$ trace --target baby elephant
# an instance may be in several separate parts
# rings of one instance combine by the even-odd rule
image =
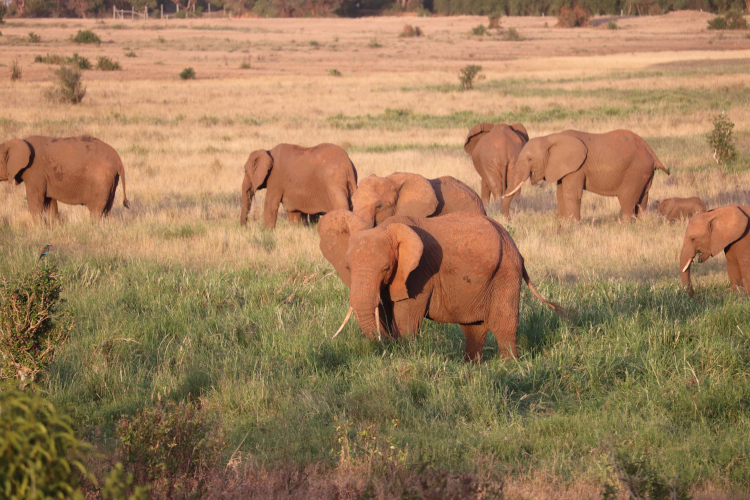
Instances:
[[[291,224],[299,224],[303,214],[312,215],[323,214],[338,209],[350,210],[351,206],[351,196],[357,188],[357,172],[345,150],[333,144],[322,144],[309,148],[288,144],[279,144],[271,150],[257,150],[251,153],[244,167],[245,174],[242,186],[242,196],[241,225],[245,227],[254,195],[260,189],[267,188],[264,210],[264,221],[266,229],[274,229],[276,222],[280,203],[283,203]]]
[[[688,219],[698,213],[703,213],[708,210],[702,200],[698,197],[680,198],[675,197],[656,202],[656,208],[667,220],[671,222],[683,219]]]
[[[733,289],[740,287],[744,288],[745,293],[750,293],[750,206],[730,205],[691,217],[688,224],[680,257],[681,275],[682,283],[687,289],[691,297],[693,293],[690,275],[690,267],[698,252],[700,253],[699,262],[703,262],[709,258],[724,251],[727,263],[727,269],[731,285]]]
[[[536,290],[530,280],[521,255],[507,231],[492,219],[475,213],[463,212],[432,218],[393,216],[374,228],[355,214],[347,211],[334,211],[322,217],[318,226],[321,251],[350,290],[350,307],[344,325],[354,311],[361,329],[368,338],[379,338],[383,332],[393,338],[414,336],[425,317],[437,322],[460,324],[466,339],[464,360],[479,362],[487,333],[491,330],[497,339],[501,357],[515,357],[521,282],[525,281],[537,298],[555,310],[559,307],[545,300]]]
[[[14,181],[18,184],[25,183],[28,207],[33,216],[39,217],[48,211],[54,218],[58,216],[57,201],[72,205],[85,205],[93,217],[106,216],[111,210],[119,178],[122,180],[123,205],[129,209],[129,202],[126,196],[123,164],[118,154],[112,147],[100,140],[89,136],[62,138],[32,136],[25,139],[13,139],[0,145],[0,181]]]
[[[482,201],[472,189],[462,182],[450,176],[446,176],[435,179],[428,179],[418,174],[398,172],[382,178],[373,174],[361,180],[358,188],[352,197],[352,211],[366,221],[370,227],[380,224],[390,216],[399,215],[415,217],[434,217],[451,213],[465,211],[486,215]]]

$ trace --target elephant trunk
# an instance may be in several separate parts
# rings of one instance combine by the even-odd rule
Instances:
[[[242,186],[242,198],[241,202],[242,206],[240,224],[241,222],[241,226],[245,226],[247,222],[247,216],[251,208],[252,201],[254,196],[254,192],[252,189],[252,184],[250,176],[246,174]]]
[[[363,334],[372,340],[379,338],[380,335],[379,320],[377,312],[379,306],[380,290],[375,279],[369,280],[355,279],[353,276],[350,298],[350,303]],[[365,285],[363,282],[376,284],[374,286],[369,284]]]
[[[513,166],[513,168],[509,168],[506,184],[507,184],[507,188],[503,197],[503,202],[508,201],[508,208],[510,203],[520,190],[523,183],[530,177],[531,173],[529,164],[525,162],[520,165],[516,162]]]
[[[683,246],[680,257],[681,280],[682,284],[687,290],[690,296],[693,296],[693,291],[690,274],[690,267],[695,257],[696,253],[695,248],[690,244],[686,242]]]

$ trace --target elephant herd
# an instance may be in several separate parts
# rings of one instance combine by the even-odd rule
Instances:
[[[481,198],[467,185],[449,176],[429,180],[418,174],[398,172],[382,177],[372,175],[360,180],[346,150],[331,143],[308,148],[287,144],[252,152],[245,164],[241,195],[241,226],[245,226],[255,193],[265,188],[264,226],[273,230],[282,203],[292,224],[319,219],[320,249],[350,291],[350,309],[336,336],[354,313],[362,331],[369,339],[415,336],[424,318],[460,325],[466,337],[465,360],[478,362],[487,333],[493,331],[502,357],[515,356],[521,284],[524,280],[538,299],[561,315],[561,307],[543,298],[531,282],[522,256],[505,228],[487,216],[484,207],[494,196],[506,216],[526,179],[535,184],[545,181],[557,185],[558,216],[579,219],[582,191],[619,198],[622,221],[632,221],[647,209],[649,192],[656,169],[669,173],[645,141],[630,131],[618,130],[598,135],[571,130],[530,139],[523,124],[479,124],[469,131],[464,146],[481,178]],[[34,216],[57,215],[57,202],[86,206],[94,218],[108,215],[119,179],[123,180],[123,205],[128,208],[122,160],[112,147],[90,136],[59,138],[34,136],[0,143],[0,180],[25,183],[29,210]],[[734,205],[708,211],[699,198],[673,198],[656,204],[667,219],[689,218],[680,259],[682,284],[693,294],[689,268],[697,255],[700,262],[724,250],[731,286],[750,291],[750,207]]]

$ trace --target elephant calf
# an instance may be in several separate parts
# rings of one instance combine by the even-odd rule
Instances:
[[[731,205],[692,216],[688,223],[680,256],[681,276],[682,283],[692,297],[693,289],[691,282],[690,268],[698,252],[700,253],[699,262],[703,262],[709,258],[724,251],[727,262],[727,269],[732,289],[744,288],[745,293],[750,293],[750,206]]]
[[[675,197],[656,202],[656,208],[667,220],[671,222],[683,219],[688,219],[698,213],[703,213],[708,210],[702,200],[698,197],[680,198]]]
[[[245,227],[254,195],[260,189],[267,188],[264,210],[264,224],[267,229],[273,229],[276,223],[280,202],[288,213],[290,223],[299,225],[303,214],[311,215],[324,214],[337,209],[349,210],[351,206],[351,196],[357,188],[357,172],[345,150],[333,144],[322,144],[309,148],[288,144],[279,144],[271,150],[257,150],[251,153],[244,167],[245,174],[242,186],[242,196],[241,225]]]
[[[536,297],[557,311],[559,306],[546,301],[536,290],[530,280],[521,255],[507,231],[492,219],[475,213],[461,212],[433,218],[391,217],[375,228],[354,213],[346,211],[334,211],[322,217],[318,226],[321,251],[350,290],[350,309],[344,325],[353,311],[364,334],[369,338],[378,338],[383,330],[392,338],[415,335],[425,317],[437,322],[460,324],[466,338],[465,361],[479,361],[487,332],[492,331],[497,340],[502,357],[517,356],[516,335],[518,326],[521,281],[525,280]]]
[[[451,213],[465,211],[486,215],[483,204],[475,192],[465,184],[450,176],[446,176],[435,179],[427,179],[421,175],[410,173],[395,173],[385,177],[371,175],[361,180],[358,188],[352,197],[352,210],[372,227],[381,223],[390,216],[399,215],[415,217],[434,217]]]
[[[119,179],[122,179],[123,204],[126,208],[130,206],[126,196],[123,164],[118,154],[112,147],[100,140],[89,136],[62,138],[32,136],[25,139],[13,139],[0,145],[0,182],[13,180],[18,184],[25,183],[28,207],[32,215],[39,217],[48,211],[54,218],[58,216],[57,201],[72,205],[85,205],[94,217],[106,216],[111,209]]]

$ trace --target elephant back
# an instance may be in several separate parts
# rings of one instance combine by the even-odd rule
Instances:
[[[464,148],[468,155],[472,155],[474,149],[479,141],[486,133],[490,132],[495,125],[488,123],[480,123],[471,128],[466,138]]]

